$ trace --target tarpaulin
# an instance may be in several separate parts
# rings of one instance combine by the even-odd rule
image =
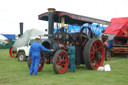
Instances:
[[[128,22],[128,17],[123,17],[119,18],[112,18],[111,20],[112,24],[117,23],[123,23]]]
[[[120,36],[122,33],[127,32],[128,34],[128,17],[125,17],[121,18],[112,18],[111,21],[112,22],[111,26],[106,27],[104,34],[116,34],[116,36]]]
[[[16,51],[18,47],[21,47],[27,45],[29,41],[31,38],[32,37],[34,37],[40,35],[44,35],[44,33],[47,33],[37,29],[31,29],[26,31],[25,32],[17,41],[16,39],[16,41],[13,45],[13,51]]]

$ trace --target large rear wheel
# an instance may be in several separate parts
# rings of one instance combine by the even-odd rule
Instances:
[[[94,68],[94,70],[98,69],[98,67],[102,66],[104,61],[105,55],[104,47],[102,42],[98,39],[90,39],[87,43],[84,48],[84,53],[83,54],[84,58],[84,62],[85,62],[87,68],[93,70]]]
[[[58,50],[55,54],[53,58],[53,68],[55,73],[58,74],[62,74],[66,72],[68,68],[69,61],[67,53],[63,50]]]

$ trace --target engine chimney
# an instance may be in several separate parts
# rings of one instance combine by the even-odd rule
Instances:
[[[48,8],[48,33],[49,37],[47,38],[51,38],[53,34],[54,28],[54,18],[55,10],[57,9],[52,8]]]
[[[18,24],[20,24],[20,36],[24,35],[23,34],[23,23],[22,22]]]

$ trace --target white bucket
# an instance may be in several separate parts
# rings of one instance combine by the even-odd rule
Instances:
[[[107,71],[111,71],[110,65],[108,64],[107,63],[104,67],[104,70]]]
[[[96,70],[99,71],[104,71],[104,67],[100,67]]]

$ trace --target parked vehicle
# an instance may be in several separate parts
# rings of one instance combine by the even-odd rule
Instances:
[[[112,42],[108,44],[111,46],[109,56],[111,52],[112,57],[113,56],[116,54],[124,54],[128,55],[128,17],[121,17],[119,18],[112,18],[111,21],[112,22],[111,26],[108,26],[105,30],[104,35],[107,35],[108,37],[109,42]]]
[[[12,55],[13,57],[11,58],[15,57],[13,58],[18,57],[18,60],[22,62],[22,61],[26,61],[27,58],[29,54],[30,45],[35,42],[35,37],[31,37],[27,44],[25,46],[19,47],[18,46],[17,51],[13,52],[12,51]],[[40,43],[41,43],[45,40],[49,38],[45,36],[44,36],[42,37],[41,38]],[[12,49],[12,48],[11,47],[11,49]]]

